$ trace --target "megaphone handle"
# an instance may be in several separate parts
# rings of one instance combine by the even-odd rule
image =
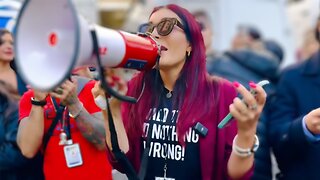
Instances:
[[[97,62],[99,70],[99,75],[101,79],[101,84],[104,89],[109,95],[113,96],[118,99],[122,101],[124,101],[132,103],[136,103],[137,101],[138,100],[134,98],[129,96],[122,95],[111,88],[107,82],[105,81],[104,68],[102,65],[100,56],[99,52],[99,48],[97,36],[94,27],[92,27],[91,30],[91,34],[93,42],[93,51],[97,58]]]

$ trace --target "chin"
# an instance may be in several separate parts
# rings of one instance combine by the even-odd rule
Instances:
[[[165,70],[170,68],[171,66],[167,64],[161,63],[159,63],[159,69],[161,70]]]
[[[0,58],[0,61],[10,62],[13,61],[13,58],[8,59],[10,58]]]
[[[159,66],[172,66],[172,62],[171,64],[169,59],[161,58],[159,60]]]

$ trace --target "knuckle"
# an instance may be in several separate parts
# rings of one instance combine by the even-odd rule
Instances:
[[[250,120],[254,120],[256,116],[254,113],[249,113],[248,117],[249,117]]]

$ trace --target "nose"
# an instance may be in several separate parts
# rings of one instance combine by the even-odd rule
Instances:
[[[4,43],[3,46],[6,46],[4,47],[12,49],[13,48],[13,44],[11,43]]]
[[[160,39],[160,36],[157,31],[155,27],[150,35],[151,37],[156,39]]]
[[[11,44],[10,44],[6,46],[7,49],[12,50],[13,49],[13,45]]]

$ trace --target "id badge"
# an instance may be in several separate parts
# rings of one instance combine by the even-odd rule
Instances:
[[[71,144],[73,145],[68,145],[64,146],[64,153],[67,165],[67,167],[71,168],[74,167],[79,166],[83,164],[83,162],[80,150],[79,144]]]
[[[162,177],[155,177],[155,180],[176,180],[174,178]]]

